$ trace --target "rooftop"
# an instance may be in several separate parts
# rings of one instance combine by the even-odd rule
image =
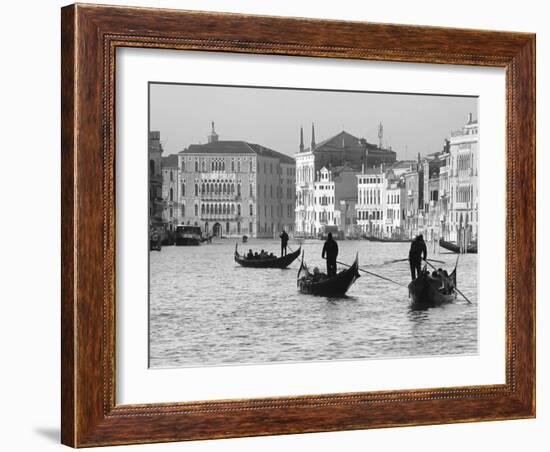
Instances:
[[[192,144],[186,149],[178,154],[255,154],[261,156],[273,158],[278,158],[281,162],[293,164],[295,162],[294,158],[263,146],[245,141],[240,141],[222,140],[204,144]]]
[[[163,157],[162,158],[162,166],[163,168],[167,167],[176,168],[178,167],[178,155],[176,154],[171,154],[171,155]]]

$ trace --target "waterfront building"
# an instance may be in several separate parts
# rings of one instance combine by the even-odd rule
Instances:
[[[159,131],[150,131],[148,138],[148,156],[149,160],[148,171],[148,179],[149,184],[148,197],[149,223],[149,228],[163,228],[163,215],[164,203],[162,193],[162,186],[163,182],[162,171],[162,155],[163,149],[161,144]]]
[[[315,235],[324,235],[325,231],[336,228],[340,237],[345,235],[346,223],[345,215],[349,212],[350,205],[354,205],[356,198],[356,177],[357,171],[346,165],[328,169],[330,168],[323,167],[316,175],[313,192],[313,228],[312,233]],[[342,215],[342,205],[344,208],[344,215]]]
[[[420,154],[418,154],[418,159],[403,176],[405,184],[406,200],[404,226],[406,236],[411,238],[418,234],[419,228],[423,223],[423,206],[424,202],[423,198],[424,192],[424,186],[423,167],[420,161]]]
[[[161,158],[163,184],[162,182],[162,197],[164,201],[163,220],[166,230],[174,231],[178,223],[179,201],[179,182],[180,178],[177,153]]]
[[[294,191],[296,173],[294,158],[258,144],[241,141],[220,140],[212,122],[212,130],[207,144],[192,144],[177,155],[180,174],[179,201],[179,222],[186,224],[200,226],[206,234],[218,236],[247,235],[254,237],[275,237],[284,229],[292,234],[295,222],[294,215],[295,196]]]
[[[357,224],[362,234],[373,236],[382,237],[384,232],[384,217],[387,180],[383,166],[376,168],[368,168],[356,175],[357,185],[357,197],[356,212]]]
[[[466,123],[461,129],[451,132],[449,154],[449,185],[451,200],[448,212],[448,239],[460,243],[469,243],[477,240],[479,215],[478,206],[478,158],[479,141],[478,128],[478,122],[470,112]]]
[[[405,179],[401,176],[397,176],[392,171],[387,178],[387,186],[385,191],[386,201],[386,207],[384,211],[384,233],[387,238],[403,238],[405,233],[404,227],[405,209],[406,211]]]
[[[345,131],[339,133],[319,143],[315,140],[315,128],[312,124],[311,139],[311,146],[305,149],[303,128],[300,129],[300,139],[299,152],[295,154],[296,166],[296,233],[305,236],[313,236],[317,234],[320,226],[319,220],[315,220],[319,210],[316,206],[316,182],[320,182],[317,177],[322,168],[329,168],[348,167],[356,173],[360,172],[362,167],[369,168],[382,164],[392,164],[396,158],[396,153],[390,149],[384,149],[379,145],[372,144],[363,139],[358,138]]]

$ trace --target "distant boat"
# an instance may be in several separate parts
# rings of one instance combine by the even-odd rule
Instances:
[[[295,251],[291,253],[281,257],[268,258],[270,257],[248,259],[245,255],[240,255],[238,252],[238,242],[235,247],[234,258],[235,262],[239,263],[241,266],[251,268],[276,268],[283,269],[287,267],[299,256],[301,251],[301,246]]]
[[[366,240],[374,242],[393,243],[401,243],[410,242],[411,240],[412,239],[402,238],[382,238],[373,236],[369,236],[365,235],[363,236]]]
[[[460,253],[462,251],[461,250],[460,246],[453,242],[449,242],[445,241],[442,239],[439,240],[439,245],[443,248],[456,253]],[[477,252],[477,243],[472,243],[467,246],[465,252],[471,254],[476,254]]]
[[[351,286],[360,276],[358,272],[358,256],[357,254],[354,263],[348,268],[331,277],[322,274],[319,279],[315,274],[310,273],[302,257],[302,263],[297,276],[297,284],[298,288],[301,293],[325,296],[344,296]],[[302,277],[299,276],[303,273]]]
[[[456,291],[454,290],[456,286],[456,267],[449,276],[440,278],[433,278],[428,271],[422,271],[420,275],[408,285],[409,291],[409,295],[412,301],[411,306],[415,309],[423,309],[440,306],[454,302],[456,298]]]
[[[181,225],[176,226],[175,239],[175,246],[196,246],[200,245],[203,241],[201,230],[199,226]]]
[[[149,244],[150,244],[149,248],[152,252],[152,250],[161,251],[162,245],[162,239],[161,234],[156,231],[150,234],[150,239]]]

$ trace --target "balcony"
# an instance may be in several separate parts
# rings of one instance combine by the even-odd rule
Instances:
[[[201,194],[203,195],[199,195],[202,202],[207,202],[234,201],[241,201],[242,199],[243,198],[239,195],[215,194]]]
[[[200,217],[202,221],[241,221],[243,217],[235,214],[201,214]]]

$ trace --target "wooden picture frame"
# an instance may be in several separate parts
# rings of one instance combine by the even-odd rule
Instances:
[[[62,8],[62,361],[62,443],[76,447],[329,431],[412,425],[527,418],[535,417],[535,34],[442,28],[152,9],[82,5],[77,4]],[[119,47],[135,47],[338,58],[501,67],[506,69],[506,383],[500,385],[318,395],[189,403],[171,403],[123,406],[115,404],[115,145],[115,50]]]

